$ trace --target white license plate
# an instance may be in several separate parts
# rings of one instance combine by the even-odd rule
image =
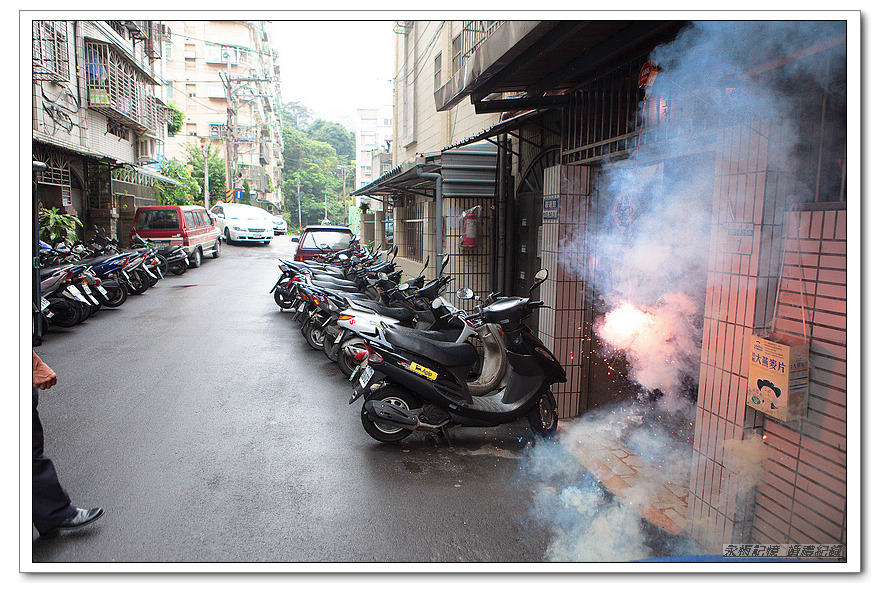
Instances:
[[[366,366],[360,376],[359,381],[360,386],[363,388],[367,385],[374,372],[371,366]]]
[[[46,309],[49,307],[50,303],[46,298],[42,297],[41,298],[41,311]]]
[[[91,295],[93,293],[92,292],[88,284],[83,284],[82,287],[83,292],[87,295]]]
[[[300,313],[305,309],[306,303],[304,302],[302,302],[297,309],[297,312]]]
[[[78,290],[72,286],[69,286],[63,291],[68,297],[81,302],[85,303],[90,304],[88,300]]]
[[[106,290],[101,286],[98,286],[96,287],[101,294],[106,297],[108,294]]]
[[[334,344],[337,344],[341,342],[343,338],[344,334],[344,332],[340,331],[337,335],[334,341]]]

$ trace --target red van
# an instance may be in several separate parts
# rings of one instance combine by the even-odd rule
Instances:
[[[220,232],[213,224],[211,217],[203,206],[191,205],[156,205],[139,207],[135,214],[131,235],[137,234],[143,239],[159,243],[166,242],[172,245],[183,245],[189,256],[191,267],[199,267],[203,257],[209,254],[216,258],[220,256],[221,249]]]

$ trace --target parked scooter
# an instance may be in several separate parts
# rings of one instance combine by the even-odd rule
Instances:
[[[363,397],[361,416],[362,424],[369,435],[380,442],[398,442],[416,430],[439,431],[451,426],[485,427],[502,425],[526,416],[534,433],[544,436],[554,435],[558,422],[557,405],[551,391],[551,384],[567,381],[565,371],[555,357],[522,322],[535,309],[542,306],[542,302],[520,297],[504,297],[480,308],[478,314],[483,322],[500,324],[511,369],[508,382],[504,388],[490,395],[474,398],[467,386],[467,376],[477,359],[476,349],[469,343],[452,343],[426,339],[421,331],[397,326],[380,326],[377,337],[364,336],[366,349],[363,362],[352,378],[355,389],[350,404]],[[532,291],[547,278],[547,270],[539,270]]]

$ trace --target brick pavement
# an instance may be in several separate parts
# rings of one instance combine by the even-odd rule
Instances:
[[[607,435],[595,435],[589,443],[572,439],[560,439],[571,453],[590,473],[623,502],[629,504],[645,518],[658,527],[675,535],[685,535],[686,525],[688,491],[687,476],[664,473],[663,469],[647,462],[611,436]],[[559,430],[565,434],[567,421],[560,421]]]

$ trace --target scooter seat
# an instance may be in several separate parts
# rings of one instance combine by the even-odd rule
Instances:
[[[342,279],[327,275],[319,274],[315,274],[312,279],[316,282],[322,282],[342,287],[358,289],[358,285],[354,282],[347,280]]]
[[[474,346],[468,342],[461,343],[441,341],[426,337],[426,332],[419,330],[398,326],[389,326],[385,331],[385,337],[389,343],[402,349],[416,353],[443,366],[452,367],[471,366],[478,360],[478,354]]]
[[[380,315],[394,319],[401,322],[410,322],[413,318],[413,313],[408,309],[401,307],[388,307],[378,302],[359,299],[349,299],[354,305],[368,309]]]
[[[349,294],[360,294],[360,291],[356,288],[337,285],[336,283],[326,282],[312,281],[312,285],[334,292]]]

